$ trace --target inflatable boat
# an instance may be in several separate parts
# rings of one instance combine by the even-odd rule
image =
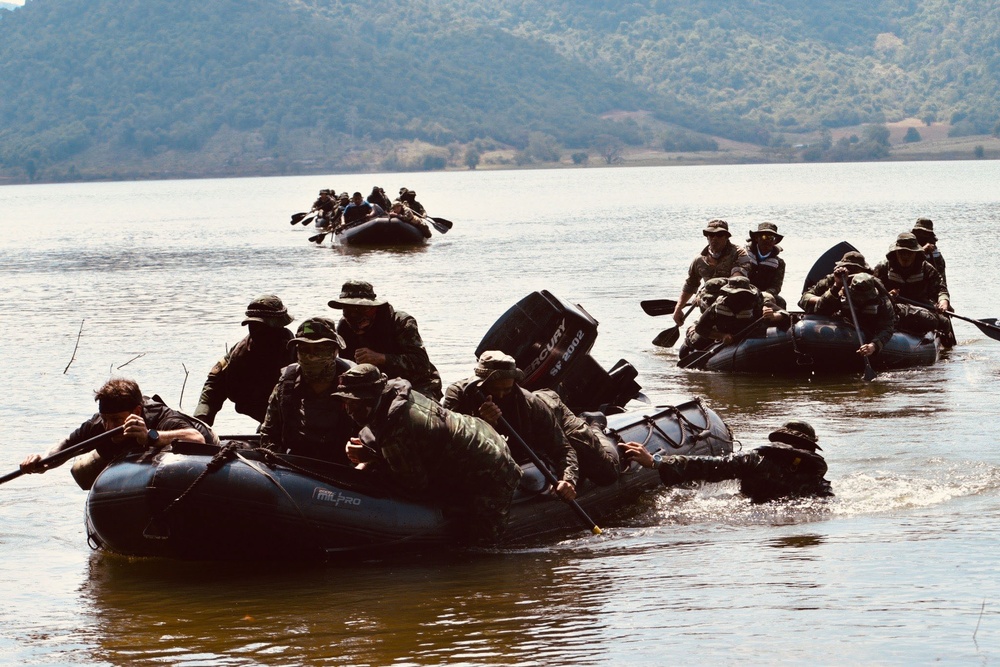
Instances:
[[[426,224],[418,222],[408,222],[396,217],[379,217],[352,223],[342,224],[333,231],[336,239],[341,245],[364,246],[403,246],[424,244],[431,235],[429,228]]]
[[[693,367],[714,371],[763,374],[813,373],[825,374],[843,374],[860,373],[864,370],[863,360],[856,352],[860,345],[853,324],[841,318],[816,315],[793,314],[792,326],[786,330],[770,327],[735,344],[721,347]],[[874,369],[881,370],[893,370],[934,364],[938,360],[941,347],[940,339],[932,332],[921,337],[897,330],[882,350],[869,358]],[[683,345],[680,352],[682,360],[687,357],[688,351]]]

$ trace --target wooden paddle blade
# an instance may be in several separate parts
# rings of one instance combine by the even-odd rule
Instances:
[[[672,314],[676,308],[677,302],[669,299],[653,299],[640,301],[640,306],[647,315],[654,316],[658,316]]]
[[[453,226],[452,222],[446,219],[437,217],[431,217],[427,219],[429,219],[434,227],[439,233],[444,234],[448,232]]]
[[[662,331],[652,340],[652,344],[660,347],[664,347],[668,348],[673,347],[679,338],[679,329],[676,325]]]

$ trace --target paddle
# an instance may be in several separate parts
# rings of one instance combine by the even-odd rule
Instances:
[[[327,235],[331,233],[331,231],[325,231],[318,234],[312,236],[307,239],[311,242],[321,244]]]
[[[445,235],[453,226],[453,223],[446,219],[438,217],[427,217],[438,232]]]
[[[293,214],[292,213],[290,225],[294,225],[300,222],[305,216],[309,215],[309,212],[301,212]]]
[[[823,278],[833,273],[836,263],[841,260],[844,254],[851,251],[858,251],[855,247],[846,241],[842,241],[825,252],[814,264],[807,275],[803,285],[802,293],[804,293]]]
[[[652,344],[661,347],[671,347],[676,343],[679,338],[679,325],[677,324],[662,331],[653,339]],[[682,323],[692,311],[695,306],[692,302],[683,313]]]
[[[861,331],[853,304],[849,286],[845,282],[843,290],[845,295],[856,334],[859,341],[859,345],[864,345],[864,339]],[[878,375],[872,367],[868,356],[863,356],[865,367],[863,378],[867,383],[871,381]]]
[[[954,318],[969,322],[975,325],[985,334],[989,337],[995,340],[1000,340],[1000,326],[996,326],[996,319],[975,319],[944,310],[941,314]],[[938,312],[933,304],[918,301],[899,296],[894,297],[893,299],[906,303]]]
[[[663,315],[672,314],[676,308],[677,302],[669,299],[640,300],[640,306],[646,314],[654,317]]]
[[[510,425],[502,415],[497,419],[502,433],[505,433],[526,452],[539,471],[541,471],[547,482],[555,489],[559,481],[539,457]],[[576,500],[566,500],[559,496],[567,503],[585,526],[595,535],[599,535],[603,532]],[[475,387],[475,398],[481,402],[485,402],[485,398],[479,389]]]
[[[690,354],[678,362],[678,367],[684,369],[697,366],[698,369],[703,369],[705,362],[726,346],[737,344],[756,327],[768,317],[762,316],[734,335],[731,343],[720,342],[700,352],[695,352]]]
[[[125,431],[123,425],[115,428],[93,437],[40,460],[36,465],[37,468],[44,469],[55,467],[76,456],[88,452],[95,447],[98,442],[121,434]],[[26,473],[19,469],[0,477],[0,485]]]

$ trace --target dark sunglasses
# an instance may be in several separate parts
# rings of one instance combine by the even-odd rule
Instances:
[[[770,241],[774,240],[776,237],[774,234],[766,233],[756,235],[759,240]]]
[[[729,235],[725,232],[705,232],[703,233],[706,238],[721,237],[728,237]]]

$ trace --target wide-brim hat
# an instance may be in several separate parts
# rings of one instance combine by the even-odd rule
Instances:
[[[876,278],[868,273],[859,272],[851,277],[849,284],[851,296],[865,303],[875,300],[878,296],[879,292]]]
[[[300,343],[310,344],[332,342],[336,344],[339,350],[345,349],[346,345],[344,339],[336,332],[336,324],[333,320],[323,317],[312,317],[302,322],[297,329],[295,337],[288,342],[289,348]]]
[[[373,287],[370,283],[362,281],[351,280],[343,284],[340,296],[327,302],[330,308],[342,309],[346,306],[358,306],[371,307],[380,306],[386,303],[386,300],[378,299]]]
[[[867,263],[863,254],[857,251],[849,251],[843,255],[842,259],[835,263],[835,268],[842,267],[846,267],[851,273],[866,272],[870,272],[871,268]]]
[[[500,351],[491,350],[483,352],[479,359],[474,372],[477,377],[481,378],[481,383],[486,383],[495,379],[512,379],[516,382],[520,382],[524,376],[522,371],[516,367],[516,362],[513,357]]]
[[[799,420],[793,420],[787,422],[777,429],[769,434],[768,439],[773,442],[779,442],[790,445],[794,447],[811,451],[822,450],[818,443],[818,439],[813,428],[806,422]]]
[[[279,328],[285,326],[293,321],[282,301],[278,296],[271,294],[265,294],[256,298],[248,305],[242,325],[246,326],[252,322],[262,323],[272,327]]]
[[[762,234],[772,234],[775,238],[775,244],[783,240],[783,235],[779,234],[776,224],[769,222],[762,222],[764,223],[759,223],[757,231],[750,230],[749,233],[751,240]]]
[[[922,217],[917,219],[911,231],[915,236],[919,234],[925,235],[931,240],[932,244],[937,242],[937,238],[933,228],[933,222],[930,218]]]
[[[720,219],[715,219],[708,222],[703,230],[703,234],[724,232],[728,237],[731,237],[727,222]]]
[[[379,397],[384,389],[387,382],[387,376],[379,371],[377,367],[371,364],[360,364],[349,369],[340,376],[337,391],[331,395],[344,399],[367,400]]]
[[[902,251],[918,253],[922,251],[922,247],[912,232],[905,232],[898,235],[894,244],[888,249],[887,256],[897,251]]]

